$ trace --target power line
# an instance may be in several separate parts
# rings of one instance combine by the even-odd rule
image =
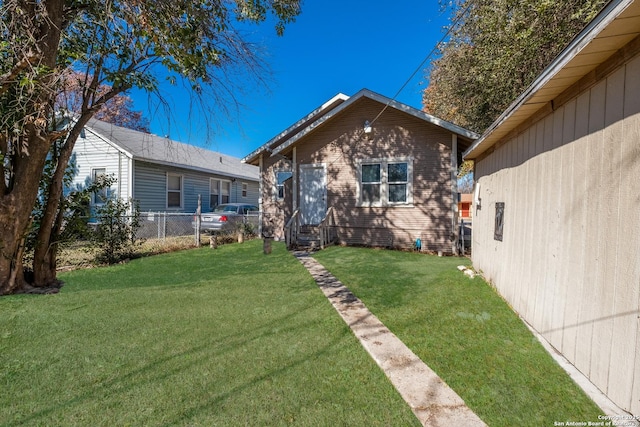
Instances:
[[[374,119],[370,123],[370,125],[373,125],[377,119],[381,116],[391,103],[395,101],[398,96],[405,88],[418,72],[423,69],[424,65],[431,57],[437,50],[438,48],[450,34],[452,30],[456,27],[459,22],[471,7],[472,3],[470,2],[464,10],[454,21],[449,27],[447,31],[443,36],[427,55],[420,64],[391,99],[387,103]]]

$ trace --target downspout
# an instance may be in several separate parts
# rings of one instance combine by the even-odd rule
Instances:
[[[455,255],[459,255],[458,250],[458,231],[457,222],[458,206],[457,201],[458,197],[457,178],[457,172],[458,168],[457,157],[458,147],[457,134],[452,134],[451,166],[451,180],[452,202],[451,208],[452,210],[451,214],[452,252]]]
[[[123,198],[122,187],[122,152],[118,150],[118,198],[126,202],[126,198],[127,197]]]
[[[134,200],[135,200],[135,195],[133,191],[134,187],[134,167],[135,163],[133,157],[127,157],[128,161],[128,168],[127,166],[128,174],[128,191],[129,199]]]
[[[293,148],[292,159],[293,181],[293,186],[292,209],[294,213],[298,208],[298,179],[297,156],[297,151],[295,145]]]

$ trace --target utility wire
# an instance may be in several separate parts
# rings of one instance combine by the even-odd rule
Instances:
[[[391,100],[387,102],[387,103],[374,119],[370,123],[372,126],[376,121],[384,112],[388,108],[391,103],[395,101],[398,96],[405,88],[418,72],[423,69],[424,64],[428,61],[438,48],[450,34],[457,25],[464,15],[466,15],[472,4],[471,1],[464,10],[454,21],[449,27],[447,31],[440,40],[436,44],[415,70],[396,93]]]

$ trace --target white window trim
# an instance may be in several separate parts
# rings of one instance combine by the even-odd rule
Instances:
[[[220,178],[210,178],[209,183],[210,188],[209,191],[209,206],[210,204],[210,199],[213,194],[213,181],[218,181],[217,201],[216,206],[225,203],[229,203],[233,202],[232,198],[233,190],[232,181]],[[229,201],[227,202],[222,202],[222,189],[225,185],[227,186],[229,194],[228,193]],[[208,207],[212,208],[211,206]]]
[[[409,157],[380,158],[368,159],[360,159],[356,160],[357,190],[357,198],[356,207],[413,207],[413,156]],[[388,173],[388,163],[407,163],[407,198],[406,202],[389,202],[388,197],[389,192]],[[381,175],[380,179],[381,193],[380,201],[372,203],[362,201],[362,165],[368,165],[370,164],[381,164]]]
[[[170,173],[168,172],[166,175],[165,195],[166,199],[166,210],[178,210],[183,209],[184,203],[184,177],[182,174]],[[169,199],[168,195],[170,191],[175,193],[175,190],[169,190],[169,177],[180,177],[180,206],[176,207],[177,206],[169,206]]]
[[[281,169],[279,169],[274,171],[275,191],[275,199],[278,200],[283,200],[286,198],[284,182],[286,182],[286,180],[281,184],[281,185],[283,189],[283,195],[281,198],[279,193],[278,176],[279,173],[290,173],[291,175],[290,179],[291,178],[293,177],[293,171],[289,170]]]
[[[95,173],[95,171],[99,170],[103,170],[104,172],[104,176],[108,175],[107,174],[107,168],[105,167],[94,167],[96,168],[91,168],[91,179],[95,182],[96,178]],[[95,206],[100,206],[104,205],[105,202],[103,202],[97,201],[97,192],[93,192],[91,196],[91,204]],[[110,187],[105,187],[104,190],[106,199],[107,197],[108,199],[110,191]]]
[[[208,200],[209,205],[209,209],[213,209],[216,207],[215,206],[211,206],[211,198],[214,194],[213,190],[214,188],[213,182],[215,181],[219,183],[221,179],[217,178],[210,178],[209,183],[209,188],[210,186],[209,193],[209,202]],[[218,183],[217,194],[214,195],[217,197],[217,201],[216,206],[219,205],[220,203],[220,190],[219,185]]]
[[[242,182],[241,185],[241,197],[243,198],[247,198],[248,196],[248,187],[249,187],[247,182]]]
[[[232,203],[233,201],[232,196],[233,192],[233,188],[232,181],[230,180],[220,179],[220,181],[219,204],[226,203]],[[222,201],[223,193],[222,191],[223,185],[226,185],[228,190],[228,198],[229,198],[228,202],[224,202]]]

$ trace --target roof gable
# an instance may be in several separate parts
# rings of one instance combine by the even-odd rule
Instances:
[[[227,176],[254,180],[258,180],[258,171],[256,167],[241,163],[240,159],[217,152],[171,140],[166,138],[117,126],[112,124],[93,119],[84,128],[127,154],[131,158],[152,163],[223,175]]]
[[[324,115],[350,98],[342,93],[338,93],[337,95],[297,121],[286,129],[271,139],[254,151],[242,159],[242,162],[253,164],[256,164],[260,155],[265,152],[271,152],[285,140],[301,130],[320,117]]]
[[[330,105],[330,109],[321,107],[303,118],[269,141],[260,148],[242,160],[249,162],[255,162],[260,154],[266,152],[277,154],[297,143],[301,139],[317,128],[332,120],[337,115],[349,108],[362,98],[367,98],[378,102],[384,106],[381,110],[381,114],[388,108],[392,108],[410,115],[426,122],[440,127],[470,140],[476,139],[478,135],[468,130],[409,106],[366,89],[361,90],[350,98],[341,94],[338,103],[335,96],[322,106]],[[372,117],[372,122],[376,119]]]
[[[612,0],[569,44],[523,93],[515,100],[464,154],[464,159],[475,159],[513,131],[564,92],[602,64],[624,46],[640,35],[640,4],[634,0]]]

